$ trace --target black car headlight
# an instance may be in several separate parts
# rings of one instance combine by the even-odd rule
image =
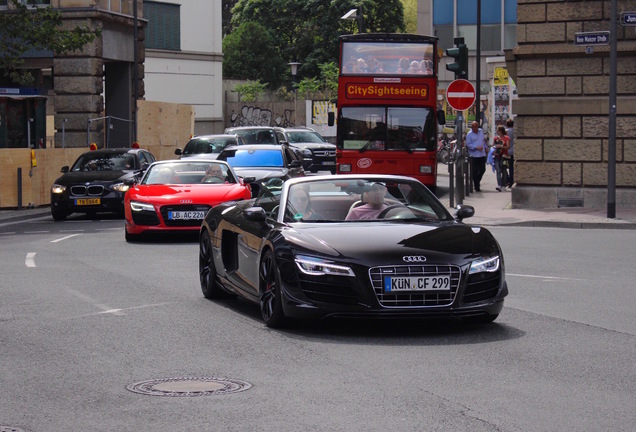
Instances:
[[[348,276],[355,277],[354,273],[350,267],[336,264],[330,261],[314,257],[302,256],[297,256],[295,259],[296,264],[301,272],[313,276],[329,275],[338,276]]]
[[[494,257],[482,257],[473,261],[472,262],[470,267],[469,274],[472,274],[484,272],[495,272],[499,270],[500,266],[500,259],[499,255]]]
[[[137,212],[144,211],[155,212],[155,209],[153,205],[148,203],[144,203],[139,201],[131,201],[130,203],[131,209],[132,211]]]
[[[66,190],[66,186],[61,185],[57,184],[53,184],[51,188],[51,193],[54,194],[62,194]]]
[[[112,189],[115,191],[124,193],[129,190],[130,186],[122,182],[120,183],[118,183],[111,186],[111,190]]]

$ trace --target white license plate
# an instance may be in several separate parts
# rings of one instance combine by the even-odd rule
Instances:
[[[335,161],[323,161],[322,164],[325,165],[335,165]]]
[[[387,292],[424,291],[449,291],[451,287],[450,275],[441,275],[439,276],[402,277],[388,276],[384,277],[384,291]]]
[[[203,220],[205,216],[205,211],[169,211],[168,214],[168,220]]]

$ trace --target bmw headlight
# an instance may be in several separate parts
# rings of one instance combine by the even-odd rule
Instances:
[[[295,261],[300,271],[306,274],[314,276],[328,275],[341,276],[349,276],[354,277],[355,275],[350,267],[334,264],[333,262],[314,257],[300,256],[296,256]]]
[[[130,202],[131,208],[131,210],[137,212],[141,211],[145,211],[154,212],[155,210],[153,205],[151,204],[141,202],[137,201],[132,201]]]
[[[61,185],[57,184],[53,184],[51,188],[51,193],[56,194],[61,194],[66,190],[66,186]]]
[[[129,190],[130,186],[124,183],[118,183],[111,186],[111,188],[115,191],[124,193]]]
[[[484,272],[494,272],[499,270],[500,264],[500,260],[499,255],[495,257],[482,257],[472,262],[470,268],[469,274]]]

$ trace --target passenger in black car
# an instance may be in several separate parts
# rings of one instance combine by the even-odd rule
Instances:
[[[307,190],[301,187],[295,187],[290,189],[288,204],[288,214],[290,214],[293,220],[297,221],[302,220],[306,221],[309,220],[313,220],[324,219],[321,215],[315,212],[311,207],[311,203],[309,194]]]

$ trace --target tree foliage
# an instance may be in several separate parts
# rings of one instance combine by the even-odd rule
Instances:
[[[262,83],[258,81],[248,81],[243,84],[239,84],[235,86],[234,91],[239,94],[239,101],[252,102],[256,101],[261,94],[264,93],[267,83]]]
[[[246,22],[258,23],[265,29],[272,39],[278,58],[269,57],[263,66],[285,72],[285,79],[290,81],[290,69],[286,64],[295,61],[301,62],[298,78],[320,76],[320,65],[327,63],[337,63],[339,52],[339,35],[358,32],[356,22],[340,20],[342,16],[350,10],[362,6],[365,32],[405,32],[402,0],[344,0],[340,1],[326,0],[237,0],[232,12],[230,38]],[[245,52],[243,56],[248,57],[259,56],[260,53],[253,44],[236,44],[226,47],[224,42],[225,60],[234,56],[233,50],[240,50]],[[247,75],[249,66],[236,64],[232,68],[234,74]],[[270,85],[275,85],[275,80],[267,79]],[[254,37],[266,37],[263,33]]]
[[[69,30],[62,29],[62,14],[56,9],[48,7],[28,7],[18,0],[10,0],[12,7],[0,15],[0,69],[5,77],[9,78],[14,84],[22,86],[33,86],[34,78],[30,70],[24,68],[25,61],[22,56],[30,50],[43,50],[58,55],[79,50],[87,43],[91,42],[100,34],[100,30],[94,31],[82,25]]]
[[[274,39],[271,35],[269,30],[258,22],[246,21],[238,26],[232,33],[224,38],[223,43],[224,60],[223,65],[223,77],[267,82],[273,89],[282,84],[285,77],[285,71],[288,67],[279,54]]]

